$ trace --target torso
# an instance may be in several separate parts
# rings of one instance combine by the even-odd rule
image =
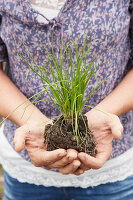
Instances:
[[[99,89],[96,93],[94,93],[88,101],[87,104],[93,106],[97,105],[100,101],[106,97],[122,79],[126,71],[128,71],[127,64],[129,56],[129,40],[128,33],[130,20],[130,16],[128,10],[130,0],[115,0],[117,1],[109,0],[89,0],[68,0],[63,7],[55,21],[54,31],[54,48],[57,55],[60,48],[60,44],[59,39],[63,39],[67,45],[70,41],[71,34],[76,41],[80,33],[79,48],[82,48],[83,40],[90,27],[92,27],[89,34],[91,39],[93,37],[92,48],[88,57],[88,63],[95,56],[99,55],[103,52],[105,53],[98,59],[97,64],[103,63],[105,61],[109,60],[109,62],[98,67],[96,73],[101,75],[97,77],[98,81],[102,80],[108,76],[110,77]],[[33,63],[30,58],[26,53],[21,41],[21,40],[27,45],[36,61],[39,65],[43,63],[46,55],[44,50],[40,44],[39,40],[43,41],[44,45],[51,51],[51,40],[53,24],[48,21],[48,24],[38,22],[38,13],[34,12],[27,0],[6,0],[7,5],[4,0],[0,6],[1,8],[7,12],[3,12],[3,21],[2,38],[7,47],[10,61],[10,68],[9,75],[12,80],[23,93],[29,98],[35,93],[40,91],[43,87],[41,82],[35,74],[31,74],[25,82],[25,77],[29,68],[19,57],[16,52],[17,51],[28,59],[29,62]],[[120,117],[125,129],[122,139],[119,141],[113,141],[113,150],[111,158],[117,157],[133,146],[133,133],[132,128],[133,112],[131,111]],[[51,118],[59,114],[59,113],[52,103],[44,102],[37,105],[40,110],[46,115]],[[11,145],[13,145],[13,134],[16,127],[12,122],[6,122],[5,131],[4,131],[7,138]],[[97,83],[92,78],[86,90],[86,95],[90,92]],[[20,154],[28,160],[29,158],[27,152],[25,151]],[[43,97],[47,97],[46,92]],[[73,50],[73,56],[75,53],[73,48]]]

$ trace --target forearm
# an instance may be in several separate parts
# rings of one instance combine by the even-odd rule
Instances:
[[[125,77],[117,87],[101,102],[96,106],[98,108],[110,113],[115,114],[118,116],[127,112],[133,109],[133,68]]]
[[[40,123],[44,121],[46,119],[47,121],[47,118],[29,101],[28,100],[19,90],[12,82],[4,73],[0,68],[0,116],[6,117],[16,108],[20,105],[21,105],[17,110],[10,115],[8,119],[9,119],[15,123],[19,126],[23,125],[27,120],[31,115],[30,120],[40,121]],[[26,101],[27,99],[27,102],[22,105],[21,104]],[[25,108],[26,108],[26,111],[24,112]],[[23,115],[23,116],[21,119],[22,114]],[[30,103],[30,106],[27,105],[29,105]],[[27,108],[25,107],[27,106]]]

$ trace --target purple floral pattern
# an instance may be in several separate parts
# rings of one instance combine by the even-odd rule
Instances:
[[[37,64],[41,65],[44,61],[46,57],[46,53],[39,41],[40,39],[46,47],[51,51],[51,43],[52,33],[54,29],[53,41],[56,54],[58,56],[60,48],[60,40],[64,40],[67,45],[70,41],[70,36],[77,40],[79,36],[79,51],[83,44],[83,39],[90,28],[89,36],[92,41],[92,47],[87,62],[91,62],[92,58],[97,57],[102,53],[103,53],[96,63],[97,65],[105,61],[109,60],[106,64],[102,64],[99,68],[98,66],[96,73],[100,75],[97,78],[99,82],[109,76],[111,77],[90,97],[87,103],[88,105],[95,106],[107,96],[120,82],[129,70],[131,69],[132,65],[127,64],[130,57],[130,52],[131,34],[129,35],[129,31],[131,15],[129,11],[130,4],[130,0],[76,0],[68,0],[60,11],[58,17],[48,22],[47,24],[43,23],[39,23],[38,18],[39,13],[32,8],[30,2],[27,0],[1,0],[0,7],[0,13],[2,17],[1,30],[1,37],[4,44],[0,42],[1,46],[5,44],[8,53],[9,65],[8,75],[10,78],[23,93],[29,98],[34,94],[42,90],[43,86],[41,80],[33,73],[30,74],[25,82],[25,78],[29,68],[22,60],[17,53],[18,51],[29,62],[34,65],[30,57],[26,52],[25,48],[22,43],[22,40],[32,54]],[[124,127],[124,132],[120,141],[113,140],[113,149],[111,158],[118,156],[126,151],[133,146],[133,133],[132,129],[133,125],[133,110],[119,117]],[[51,118],[58,115],[59,111],[49,102],[41,102],[36,105],[45,115]],[[13,146],[13,137],[15,129],[17,128],[15,124],[7,120],[5,124],[4,132],[10,144]],[[93,88],[97,84],[94,78],[92,78],[86,90],[86,96]],[[30,159],[25,149],[20,155],[29,161]],[[75,54],[75,50],[72,46],[73,59]],[[48,97],[45,92],[41,98]],[[91,43],[88,40],[88,45]],[[66,66],[64,62],[64,68]]]

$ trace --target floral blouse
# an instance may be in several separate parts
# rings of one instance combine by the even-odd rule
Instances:
[[[92,46],[86,62],[91,62],[92,59],[102,54],[102,56],[97,60],[96,65],[103,63],[96,70],[96,74],[101,75],[96,78],[100,81],[108,77],[110,78],[101,85],[99,89],[94,93],[91,96],[87,103],[88,105],[95,106],[107,96],[120,82],[127,73],[132,67],[132,47],[133,43],[132,38],[133,34],[132,29],[133,25],[131,16],[133,8],[133,3],[128,0],[66,0],[65,4],[60,11],[57,17],[51,20],[46,19],[48,23],[40,23],[38,20],[39,12],[33,9],[29,1],[27,0],[1,0],[0,7],[1,22],[0,31],[1,38],[0,41],[0,61],[8,60],[9,64],[7,74],[16,86],[29,98],[36,93],[42,90],[43,86],[41,80],[34,73],[30,72],[27,79],[25,80],[29,67],[19,56],[17,52],[23,56],[33,67],[35,64],[27,53],[23,43],[25,43],[28,49],[33,56],[37,65],[42,65],[44,62],[46,57],[46,53],[39,41],[41,40],[44,45],[51,51],[51,44],[52,32],[53,34],[53,44],[55,53],[58,57],[60,50],[60,41],[64,41],[67,45],[71,40],[71,35],[75,41],[79,39],[79,50],[82,48],[84,39],[89,29],[90,29],[89,35],[92,42]],[[132,147],[133,147],[133,110],[120,116],[121,121],[124,127],[124,132],[120,141],[113,140],[113,149],[111,158],[114,158],[120,155]],[[51,118],[60,114],[56,108],[51,102],[41,101],[36,105],[47,117]],[[13,140],[14,132],[17,127],[15,124],[7,120],[5,124],[4,133],[9,142],[13,147]],[[86,97],[97,83],[93,77],[87,87],[85,95]],[[29,155],[25,149],[20,155],[30,161]],[[75,59],[75,50],[73,45],[72,47],[73,59]],[[47,98],[47,93],[45,93],[39,99]],[[67,65],[67,63],[64,63],[64,70]],[[88,108],[83,112],[88,112]],[[90,45],[89,39],[87,45]],[[44,13],[44,18],[46,18]]]

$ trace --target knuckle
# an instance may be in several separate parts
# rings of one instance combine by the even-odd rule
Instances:
[[[62,154],[58,153],[56,157],[58,158],[56,159],[60,159],[64,156]]]
[[[69,159],[70,158],[66,157],[62,159],[62,163],[66,164],[69,163]]]

